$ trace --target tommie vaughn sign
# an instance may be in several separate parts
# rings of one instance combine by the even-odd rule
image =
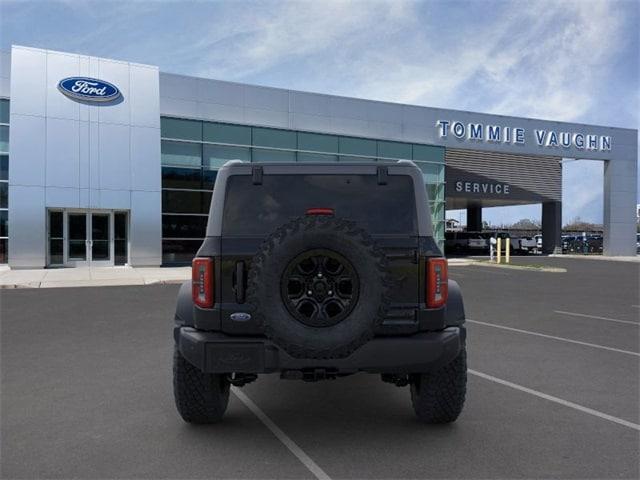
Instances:
[[[526,132],[525,128],[497,125],[487,125],[480,123],[464,123],[459,121],[437,120],[436,125],[440,138],[446,138],[450,135],[460,140],[480,142],[514,144],[524,145],[526,141]],[[568,148],[572,147],[594,151],[611,151],[612,138],[609,136],[539,129],[534,129],[534,140],[538,146],[545,148],[557,148],[561,147]]]
[[[118,99],[121,95],[120,90],[114,85],[108,82],[94,78],[84,77],[71,77],[60,80],[58,84],[58,88],[64,95],[75,99],[93,102],[108,102]]]

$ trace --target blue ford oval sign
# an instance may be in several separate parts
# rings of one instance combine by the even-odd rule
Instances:
[[[119,89],[114,85],[108,82],[94,78],[84,77],[70,77],[61,80],[58,84],[58,89],[65,95],[71,98],[94,102],[107,102],[119,98],[121,94]]]

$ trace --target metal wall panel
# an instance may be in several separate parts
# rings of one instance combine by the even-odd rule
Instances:
[[[79,121],[46,117],[46,162],[45,167],[46,177],[45,186],[52,187],[65,187],[80,188],[80,164],[79,155],[80,149],[79,132]],[[30,163],[29,159],[11,156],[11,163],[20,162]]]
[[[130,126],[105,123],[99,123],[99,180],[101,189],[124,190],[130,190],[130,166],[131,162],[130,153]]]
[[[43,267],[46,262],[46,229],[45,216],[47,207],[121,209],[131,210],[131,231],[136,233],[130,239],[131,264],[139,260],[145,265],[161,264],[160,219],[161,201],[159,84],[157,67],[85,56],[14,46],[11,55],[12,82],[10,143],[11,149],[9,176],[11,231],[9,241],[9,264],[14,267]],[[82,75],[103,79],[116,85],[122,93],[122,98],[108,104],[78,102],[63,95],[56,86],[63,77]]]
[[[10,161],[9,176],[10,190],[13,185],[32,186],[44,186],[45,182],[46,134],[46,121],[44,117],[12,114],[10,120]]]
[[[156,266],[162,263],[161,247],[161,192],[135,191],[131,191],[130,243],[136,247],[131,249],[130,257],[132,265],[145,266]]]
[[[10,185],[9,192],[9,223],[10,227],[9,238],[9,263],[12,267],[17,266],[25,268],[32,267],[37,268],[43,266],[45,261],[46,231],[45,206],[45,188],[41,186],[30,186]]]
[[[10,52],[6,51],[0,51],[0,97],[8,98],[10,95],[10,82],[11,60]]]
[[[48,55],[46,76],[47,80],[46,101],[46,108],[47,116],[61,119],[80,120],[80,103],[76,102],[71,102],[63,95],[58,91],[57,85],[60,80],[67,77],[76,76],[80,75],[79,61],[77,56],[62,53],[52,52]]]
[[[42,55],[42,52],[34,49],[30,49],[22,48],[18,50],[14,47],[12,50],[11,60],[12,64],[11,69],[11,113],[23,115],[45,116],[46,112],[46,94],[47,90],[46,61],[46,55]]]

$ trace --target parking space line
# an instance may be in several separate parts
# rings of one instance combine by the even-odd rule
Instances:
[[[495,324],[484,322],[468,319],[466,319],[467,322],[501,329],[550,339],[596,348],[640,357],[640,353],[605,346],[591,343],[574,340],[563,337],[554,336],[536,332]]]
[[[273,434],[277,439],[281,441],[302,464],[319,480],[332,480],[301,448],[273,422],[249,397],[238,388],[231,386],[231,390],[236,396]]]
[[[554,310],[554,313],[562,314],[571,316],[591,318],[592,319],[596,319],[614,322],[626,324],[630,324],[638,326],[640,323],[638,322],[615,319],[607,317],[597,316],[573,312],[563,311]]]
[[[477,371],[468,369],[468,373],[505,386],[551,401],[574,409],[627,427],[636,430],[640,431],[640,425],[617,417],[612,416],[590,408],[535,390]]]

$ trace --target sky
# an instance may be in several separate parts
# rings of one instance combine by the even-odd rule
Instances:
[[[9,50],[12,44],[51,49],[157,65],[162,71],[299,90],[445,108],[631,128],[639,127],[640,89],[639,85],[640,1],[632,0],[539,1],[535,0],[487,1],[274,1],[135,1],[111,2],[103,0],[27,1],[0,0],[0,49]],[[563,222],[577,218],[602,223],[603,164],[591,161],[571,161],[563,164]],[[524,218],[540,219],[541,206],[531,206],[484,209],[484,218],[494,224],[507,223]],[[447,215],[457,219],[459,211]]]

